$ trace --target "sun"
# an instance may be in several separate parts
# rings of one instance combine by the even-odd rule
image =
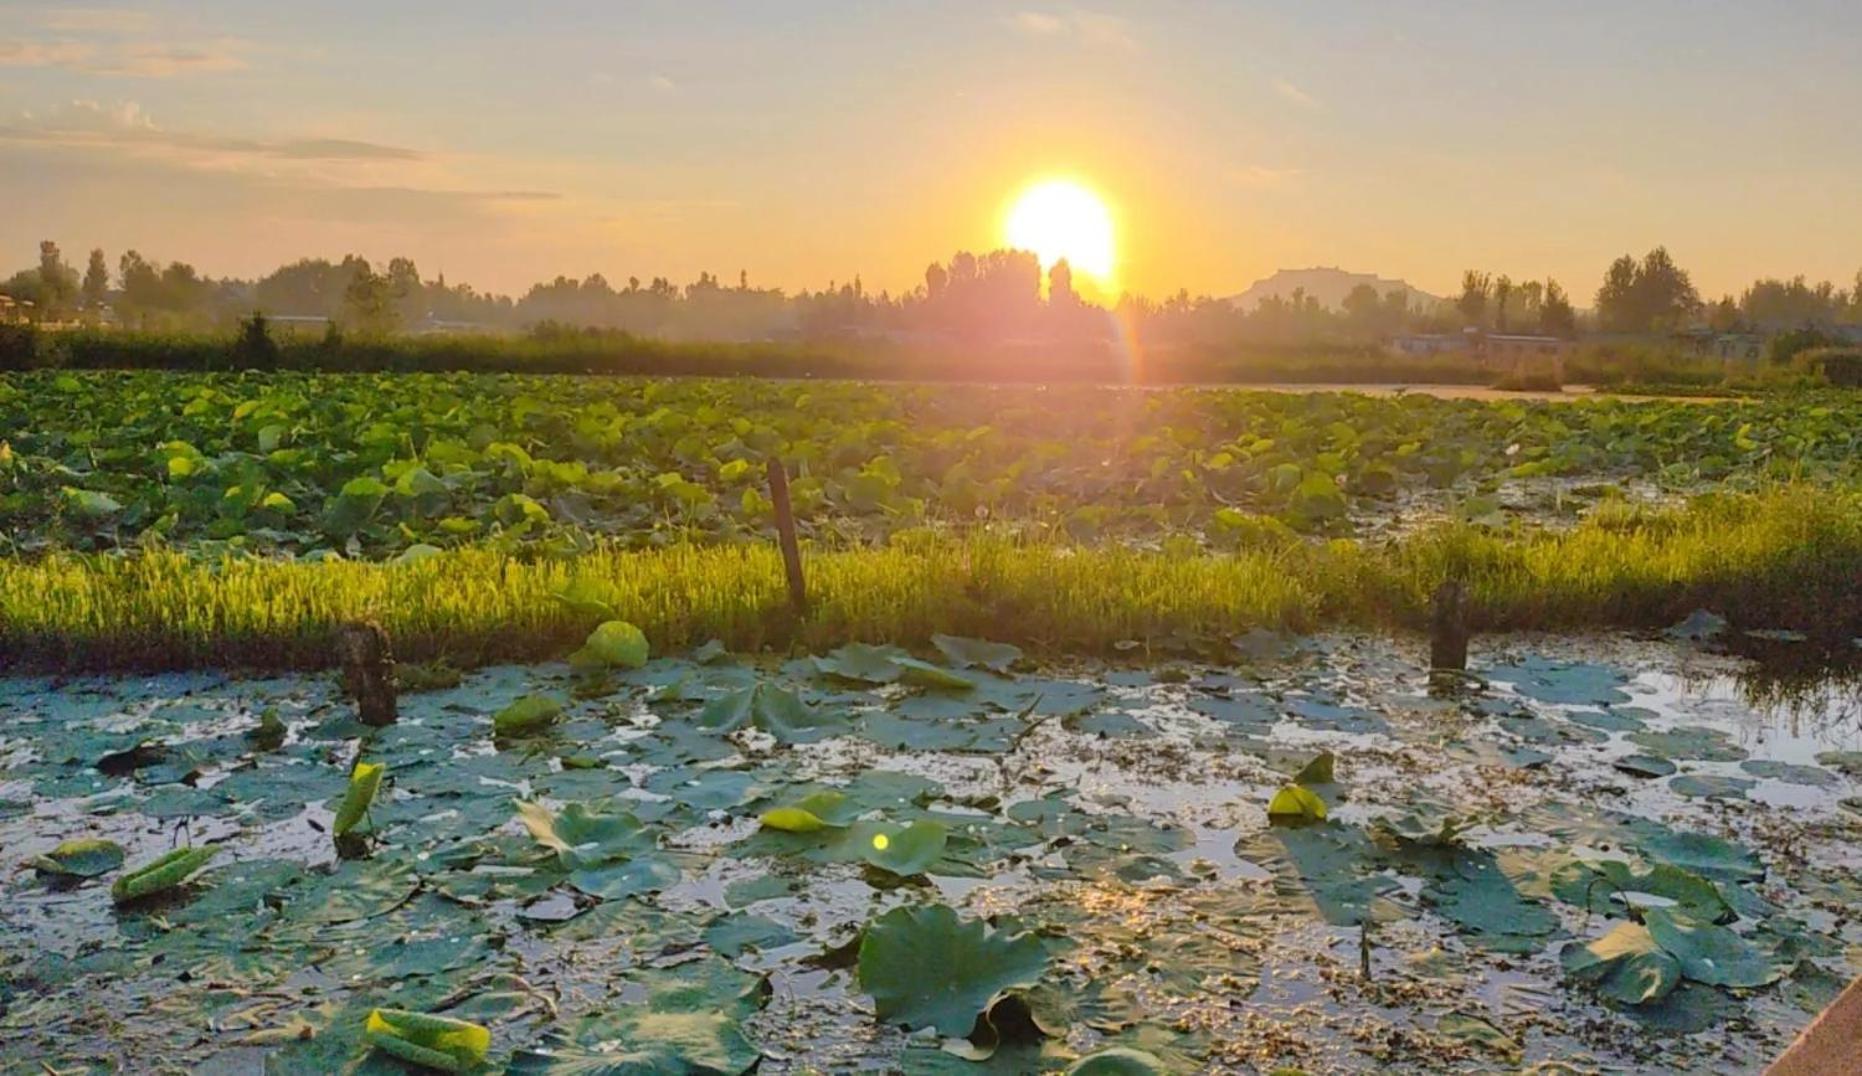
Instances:
[[[1010,247],[1035,253],[1045,271],[1064,258],[1076,272],[1090,277],[1102,287],[1111,286],[1116,262],[1115,229],[1111,212],[1104,200],[1091,189],[1073,180],[1055,179],[1038,182],[1021,192],[1013,201],[1005,217],[1004,236]]]

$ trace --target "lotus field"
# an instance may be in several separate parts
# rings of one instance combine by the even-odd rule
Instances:
[[[1726,402],[1478,401],[1404,395],[460,375],[43,373],[0,376],[0,917],[0,1072],[599,1073],[1758,1072],[1862,970],[1862,696],[1855,687],[1862,650],[1862,401],[1840,392]],[[1431,671],[1425,631],[1460,587],[1473,640],[1466,670]],[[806,581],[794,603],[780,552],[770,461],[784,465]]]

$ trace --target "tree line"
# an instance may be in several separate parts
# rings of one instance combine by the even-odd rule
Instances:
[[[708,272],[681,286],[664,277],[613,283],[600,274],[540,282],[516,299],[423,275],[412,260],[397,256],[378,268],[365,258],[301,259],[255,280],[210,279],[185,262],[162,263],[130,249],[111,266],[103,250],[91,250],[82,273],[67,263],[56,242],[41,242],[38,263],[0,282],[0,291],[33,321],[104,321],[144,329],[224,328],[257,311],[281,323],[327,324],[351,335],[376,336],[427,329],[529,330],[547,335],[600,329],[674,340],[719,341],[921,336],[968,342],[1107,341],[1134,333],[1151,345],[1367,345],[1408,333],[1457,333],[1466,329],[1572,337],[1585,328],[1610,333],[1658,333],[1700,327],[1722,332],[1774,332],[1862,322],[1862,271],[1851,290],[1825,282],[1759,280],[1739,295],[1704,303],[1688,275],[1664,248],[1615,260],[1606,270],[1591,312],[1581,315],[1558,280],[1516,282],[1508,275],[1469,269],[1458,297],[1441,304],[1413,302],[1405,292],[1358,285],[1335,310],[1302,291],[1267,298],[1248,311],[1227,300],[1181,292],[1160,301],[1126,294],[1110,310],[1082,298],[1064,261],[1044,272],[1034,255],[1019,251],[963,252],[928,267],[919,285],[899,293],[869,291],[859,279],[795,293],[752,285],[744,272],[731,284]]]

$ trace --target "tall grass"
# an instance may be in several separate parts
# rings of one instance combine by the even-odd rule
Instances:
[[[1109,341],[1001,343],[870,338],[741,342],[664,340],[611,331],[569,331],[529,335],[333,335],[281,332],[272,337],[275,347],[255,350],[236,333],[77,330],[41,333],[24,328],[0,336],[0,368],[137,369],[199,372],[244,369],[261,354],[266,368],[343,373],[442,372],[797,378],[1061,383],[1412,384],[1488,385],[1498,376],[1490,365],[1470,354],[1395,356],[1374,345],[1336,341],[1272,346],[1245,343],[1127,346]],[[1707,389],[1744,368],[1647,345],[1600,344],[1584,347],[1566,363],[1565,381],[1599,385]],[[1781,376],[1769,369],[1739,374],[1750,381],[1763,372],[1765,384]]]
[[[1005,639],[1045,652],[1102,653],[1125,643],[1224,637],[1251,627],[1400,629],[1423,624],[1433,588],[1452,573],[1469,581],[1476,625],[1489,629],[1643,628],[1666,625],[1703,606],[1748,625],[1854,632],[1862,622],[1862,501],[1856,495],[1792,488],[1755,496],[1708,496],[1678,509],[1613,511],[1568,531],[1497,534],[1452,524],[1387,543],[1339,541],[1225,555],[1076,547],[987,537],[918,538],[875,549],[822,552],[807,558],[812,612],[798,619],[788,609],[780,558],[771,547],[689,546],[649,551],[598,550],[568,558],[530,561],[474,546],[403,564],[228,559],[209,563],[159,551],[130,557],[58,555],[35,561],[0,561],[0,651],[14,667],[74,671],[219,666],[285,668],[328,665],[333,626],[359,617],[380,621],[405,659],[447,658],[466,663],[558,657],[580,643],[596,619],[558,599],[565,591],[605,601],[666,652],[717,638],[737,649],[824,648],[850,641],[921,643],[937,631]]]

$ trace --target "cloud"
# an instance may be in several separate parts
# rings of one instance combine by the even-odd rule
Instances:
[[[1272,82],[1272,87],[1277,94],[1284,99],[1303,108],[1316,110],[1323,107],[1319,100],[1292,83],[1284,79],[1277,79]]]
[[[75,68],[87,61],[95,54],[95,48],[78,42],[66,41],[41,42],[35,41],[0,41],[0,66],[21,67],[52,67]]]
[[[64,166],[151,169],[237,184],[245,191],[293,192],[316,203],[319,211],[359,219],[393,219],[397,212],[416,213],[444,206],[463,213],[477,208],[557,202],[562,196],[552,191],[516,188],[476,188],[470,182],[482,169],[459,167],[460,161],[401,146],[337,137],[287,137],[263,139],[160,127],[135,101],[110,104],[80,100],[38,113],[22,113],[13,121],[0,121],[0,151],[9,147],[40,155],[38,167]]]
[[[67,39],[0,41],[0,66],[29,67],[53,67],[96,75],[143,78],[168,78],[187,75],[223,73],[245,70],[250,66],[244,55],[251,47],[248,42],[228,38],[187,45],[142,41],[117,42],[104,47],[87,42]]]
[[[1017,12],[1005,21],[1012,29],[1025,36],[1044,39],[1068,39],[1088,47],[1122,51],[1136,51],[1140,47],[1128,20],[1120,17],[1072,7],[1058,13],[1029,10]]]
[[[1014,28],[1029,36],[1046,37],[1059,36],[1067,31],[1067,22],[1058,16],[1040,12],[1024,11],[1011,16],[1010,23]]]
[[[340,138],[309,138],[266,140],[166,130],[157,126],[134,101],[107,106],[94,101],[79,100],[41,114],[25,113],[14,123],[0,123],[0,141],[98,149],[141,150],[187,159],[239,157],[302,161],[419,161],[427,157],[422,152],[402,147]]]
[[[661,93],[670,93],[676,91],[677,87],[675,81],[663,74],[655,73],[648,80],[649,86],[655,91]]]
[[[1251,164],[1231,171],[1229,175],[1230,180],[1240,186],[1258,189],[1280,188],[1287,186],[1305,174],[1304,169],[1293,167],[1278,168],[1260,164]]]
[[[194,46],[182,46],[132,42],[85,68],[89,73],[144,78],[166,78],[184,75],[221,73],[245,70],[250,66],[242,54],[246,43],[232,40],[223,40]]]
[[[35,21],[38,26],[56,33],[81,34],[142,34],[154,25],[153,15],[146,11],[114,7],[68,7],[50,9],[40,12]]]

